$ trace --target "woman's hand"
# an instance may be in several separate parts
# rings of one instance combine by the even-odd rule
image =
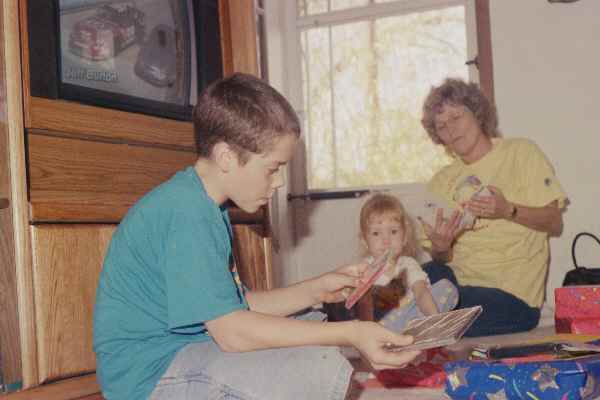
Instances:
[[[350,333],[351,337],[350,341],[372,368],[376,370],[384,369],[401,368],[411,362],[421,351],[398,351],[392,352],[384,349],[384,344],[389,344],[401,346],[410,345],[413,341],[412,336],[406,336],[397,334],[385,328],[376,322],[354,321],[354,326]]]
[[[465,209],[471,212],[475,217],[490,219],[510,219],[513,209],[513,205],[507,201],[501,190],[493,186],[487,186],[490,193],[489,195],[480,195],[472,197],[470,200],[464,203]]]
[[[459,210],[455,210],[448,219],[444,219],[443,209],[439,208],[436,212],[436,218],[435,225],[433,226],[419,218],[424,230],[425,235],[428,237],[432,244],[431,253],[446,253],[450,251],[455,240],[458,236],[465,228],[461,227],[462,214]]]
[[[362,264],[347,265],[339,268],[331,272],[322,275],[314,279],[312,283],[315,297],[315,303],[325,302],[330,303],[340,302],[345,300],[347,291],[344,289],[357,287],[361,283],[361,278],[367,267],[367,263],[360,263]]]

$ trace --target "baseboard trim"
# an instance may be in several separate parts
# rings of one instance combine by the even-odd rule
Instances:
[[[73,400],[100,393],[100,388],[96,380],[96,374],[81,376],[67,379],[52,383],[46,384],[33,388],[0,396],[1,400]]]

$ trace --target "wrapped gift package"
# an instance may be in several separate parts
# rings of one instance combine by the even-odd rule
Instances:
[[[569,286],[555,289],[555,322],[556,332],[561,333],[592,334],[600,334],[600,286]]]
[[[600,318],[594,319],[576,319],[562,318],[560,319],[556,319],[555,324],[555,328],[557,333],[562,333],[585,334],[587,335],[594,334],[600,335]]]
[[[364,388],[387,388],[420,387],[439,388],[443,387],[445,383],[446,375],[443,368],[443,364],[455,358],[443,348],[427,349],[416,359],[410,364],[403,368],[381,370],[375,375],[371,374],[367,379],[358,380],[358,384]]]
[[[401,369],[393,369],[383,370],[377,373],[377,379],[383,386],[388,388],[397,387],[409,387],[413,386],[424,387],[443,387],[445,382],[446,375],[443,368],[443,364],[451,360],[451,356],[442,348],[426,349],[422,354],[422,358]]]
[[[555,400],[559,399],[580,400],[591,400],[600,396],[600,355],[595,355],[570,359],[534,362],[475,361],[456,361],[447,363],[443,366],[446,373],[446,394],[452,399],[486,400],[493,399],[508,399]]]

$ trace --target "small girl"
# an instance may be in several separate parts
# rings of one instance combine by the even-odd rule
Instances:
[[[370,197],[362,207],[360,215],[360,239],[366,250],[367,262],[371,262],[390,249],[397,260],[376,282],[372,292],[373,296],[374,318],[389,329],[396,331],[402,330],[410,320],[421,317],[452,310],[458,302],[458,293],[456,287],[449,281],[444,279],[437,282],[432,286],[426,274],[415,259],[417,251],[417,241],[414,226],[399,199],[392,195],[379,193]]]

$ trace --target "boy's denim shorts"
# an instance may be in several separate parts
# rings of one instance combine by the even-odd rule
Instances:
[[[340,400],[345,398],[352,372],[352,366],[336,347],[309,346],[263,350],[241,353],[223,353],[213,340],[205,342],[189,344],[180,351],[158,383],[151,395],[149,400],[297,400],[317,399],[322,400]]]

